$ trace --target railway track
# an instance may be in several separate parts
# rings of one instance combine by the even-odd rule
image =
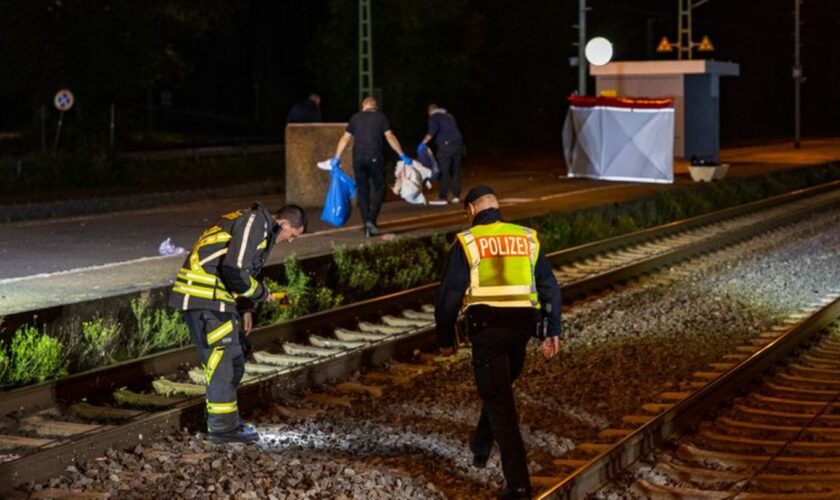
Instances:
[[[706,371],[695,372],[694,391],[664,392],[640,410],[641,414],[627,416],[622,429],[608,429],[601,433],[603,442],[583,447],[593,454],[593,458],[564,461],[567,466],[578,466],[574,473],[546,488],[538,498],[583,498],[601,490],[605,498],[811,499],[840,497],[840,324],[835,322],[840,313],[839,287],[781,325],[765,332],[749,345],[742,346]]]
[[[698,432],[692,433],[679,441],[674,449],[660,455],[651,468],[657,479],[637,478],[629,489],[647,497],[766,498],[777,497],[819,499],[840,497],[840,325],[835,324],[817,336],[818,340],[801,354],[794,356],[747,394],[738,398],[715,417],[702,423]]]
[[[203,387],[196,353],[189,347],[35,386],[7,392],[0,397],[0,413],[3,417],[0,442],[6,461],[0,464],[0,495],[8,493],[24,482],[39,481],[59,473],[70,463],[94,457],[110,446],[126,447],[201,421],[203,416]],[[338,384],[335,389],[348,395],[377,392],[381,384],[423,373],[426,368],[412,354],[433,346],[433,309],[429,306],[437,284],[431,284],[408,291],[327,311],[280,325],[263,328],[252,333],[256,362],[246,366],[246,380],[240,390],[240,408],[246,413],[260,402],[287,400],[291,389],[344,379],[359,369],[371,370],[365,383]],[[577,298],[672,264],[754,236],[840,204],[836,183],[720,212],[552,254],[566,298]],[[313,402],[329,405],[338,403],[325,395],[312,394]],[[409,359],[412,363],[393,363],[386,369],[373,369],[391,359]]]

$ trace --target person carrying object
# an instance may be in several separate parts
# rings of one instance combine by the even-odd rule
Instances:
[[[485,467],[495,442],[499,447],[506,486],[498,498],[513,499],[530,498],[531,490],[526,453],[520,432],[512,385],[522,371],[526,357],[526,346],[531,336],[541,338],[541,349],[545,358],[552,358],[559,350],[561,291],[534,229],[503,222],[495,192],[489,186],[477,186],[470,190],[464,200],[465,207],[472,218],[472,227],[459,233],[449,253],[448,262],[435,304],[436,335],[441,355],[452,356],[457,348],[455,329],[459,314],[464,309],[466,327],[472,347],[472,361],[475,380],[482,407],[479,420],[469,442],[475,467]]]
[[[188,254],[178,273],[169,297],[169,305],[181,311],[195,344],[199,351],[207,382],[206,393],[207,425],[209,439],[214,442],[251,442],[260,438],[253,425],[241,423],[237,402],[237,388],[244,374],[245,358],[250,345],[247,339],[253,324],[252,308],[259,302],[272,302],[280,299],[256,279],[275,244],[284,241],[291,242],[306,231],[307,219],[304,210],[296,205],[287,205],[272,213],[258,202],[249,208],[222,215],[218,222],[204,231]]]
[[[452,195],[451,203],[456,204],[460,202],[460,190],[461,162],[464,148],[462,136],[454,116],[435,104],[429,104],[428,109],[428,131],[417,148],[418,153],[427,151],[429,142],[434,139],[437,150],[435,156],[441,171],[438,200],[431,200],[429,204],[442,205],[447,203],[448,195]]]
[[[397,138],[391,129],[388,119],[377,107],[377,101],[370,96],[362,100],[362,109],[351,117],[345,131],[337,146],[335,156],[331,158],[331,166],[339,166],[340,156],[351,140],[354,140],[353,157],[353,169],[357,191],[357,203],[364,226],[363,229],[366,236],[379,236],[380,231],[376,223],[385,195],[385,182],[384,161],[382,153],[384,139],[406,165],[411,165],[412,161],[403,151]]]

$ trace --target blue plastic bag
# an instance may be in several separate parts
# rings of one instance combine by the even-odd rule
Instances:
[[[335,227],[343,226],[347,221],[351,214],[351,199],[356,196],[356,184],[354,180],[342,171],[340,167],[333,167],[331,171],[331,178],[324,205],[321,216],[321,220]]]

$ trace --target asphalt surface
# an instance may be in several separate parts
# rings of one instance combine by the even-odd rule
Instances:
[[[174,245],[189,249],[199,234],[223,213],[249,206],[254,200],[250,198],[233,198],[109,214],[23,222],[0,225],[0,316],[40,308],[118,295],[167,285],[171,282],[184,256],[165,257],[158,254],[160,244],[169,237]],[[554,158],[515,165],[519,168],[467,173],[463,183],[465,187],[484,182],[494,184],[504,204],[529,205],[531,213],[541,213],[539,198],[621,185],[581,179],[568,179],[558,174]],[[346,227],[335,229],[320,221],[320,208],[307,209],[312,231],[290,245],[282,244],[273,253],[268,263],[280,262],[293,252],[301,257],[329,253],[337,246],[349,246],[386,240],[395,235],[391,234],[370,241],[364,238],[356,207]],[[461,227],[468,222],[459,203],[440,207],[410,205],[390,194],[380,217],[380,225],[399,231],[400,236],[415,237],[434,232],[428,226]],[[259,199],[269,208],[283,204],[283,196],[270,196]]]
[[[248,206],[258,200],[270,209],[283,204],[283,195],[263,196],[256,200],[252,197],[206,200],[201,202],[108,214],[21,222],[0,225],[0,280],[61,272],[158,256],[159,245],[168,237],[174,245],[190,248],[199,234],[223,213]],[[569,180],[548,169],[511,172],[494,172],[480,180],[476,176],[468,176],[466,184],[484,182],[492,183],[502,196],[515,200],[527,200],[538,196],[600,185],[594,181],[579,179]],[[413,206],[390,194],[383,208],[380,221],[389,221],[440,214],[444,212],[462,212],[462,205],[436,206]],[[329,234],[331,238],[340,238],[344,232],[361,235],[361,221],[354,206],[354,212],[344,231],[337,231],[320,220],[320,208],[308,209],[311,236],[294,245],[308,254],[310,237]]]
[[[157,249],[168,236],[174,245],[189,249],[199,234],[223,213],[250,205],[254,200],[248,197],[217,200],[108,214],[14,223],[0,225],[0,315],[148,289],[170,283],[183,257],[161,257]],[[504,211],[509,218],[596,205],[647,195],[668,185],[635,184],[565,178],[562,158],[558,153],[486,159],[468,159],[462,184],[464,191],[479,183],[492,184],[500,196]],[[722,161],[732,163],[728,176],[758,175],[773,170],[822,163],[840,158],[840,140],[805,141],[799,151],[783,143],[722,151]],[[430,233],[429,224],[450,228],[466,226],[467,222],[460,204],[440,207],[409,205],[389,192],[379,222],[406,237]],[[320,209],[310,209],[311,233],[273,253],[270,263],[282,261],[291,252],[304,256],[328,253],[336,246],[366,243],[355,206],[354,213],[345,228],[333,229],[319,220]],[[281,206],[283,196],[264,196],[259,200],[269,207]],[[692,183],[686,175],[678,175],[675,184]],[[677,162],[674,169],[677,173],[686,171],[684,162]]]

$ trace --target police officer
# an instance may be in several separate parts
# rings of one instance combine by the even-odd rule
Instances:
[[[461,160],[464,146],[462,136],[454,116],[435,104],[429,104],[428,109],[428,131],[417,148],[418,153],[425,151],[430,141],[434,139],[437,150],[435,156],[441,170],[441,175],[439,189],[439,199],[429,202],[433,205],[446,205],[449,192],[452,196],[452,203],[459,203],[461,194],[460,181]]]
[[[335,156],[331,160],[331,167],[338,167],[341,154],[352,139],[354,140],[353,159],[353,168],[357,190],[357,202],[364,226],[365,236],[375,236],[381,233],[376,223],[381,206],[385,196],[385,176],[382,153],[383,137],[406,165],[411,165],[412,161],[403,151],[397,138],[393,132],[387,118],[377,107],[377,101],[370,96],[362,101],[362,110],[351,117],[345,131],[338,144]],[[369,183],[372,183],[373,191],[369,193]]]
[[[502,221],[495,193],[490,187],[481,185],[470,190],[464,200],[465,207],[473,218],[473,227],[459,233],[450,253],[445,275],[436,300],[437,341],[443,355],[451,355],[457,347],[455,327],[459,311],[465,309],[467,331],[472,345],[472,359],[477,389],[483,404],[479,421],[470,441],[475,466],[484,467],[488,461],[494,440],[499,446],[506,487],[498,498],[530,498],[531,490],[525,450],[519,429],[512,384],[522,371],[526,355],[526,344],[534,334],[543,339],[541,349],[546,359],[554,356],[559,349],[561,295],[559,287],[534,230]]]
[[[195,344],[199,349],[207,383],[206,395],[208,436],[213,442],[247,442],[256,440],[259,436],[254,427],[240,421],[237,403],[237,387],[244,373],[245,353],[249,345],[245,337],[249,335],[253,323],[251,310],[256,303],[276,300],[269,290],[256,278],[264,265],[274,245],[282,241],[291,241],[306,231],[306,214],[298,205],[286,205],[273,214],[257,202],[250,209],[239,210],[223,215],[217,223],[204,231],[186,258],[177,275],[170,297],[170,306],[181,310]]]

